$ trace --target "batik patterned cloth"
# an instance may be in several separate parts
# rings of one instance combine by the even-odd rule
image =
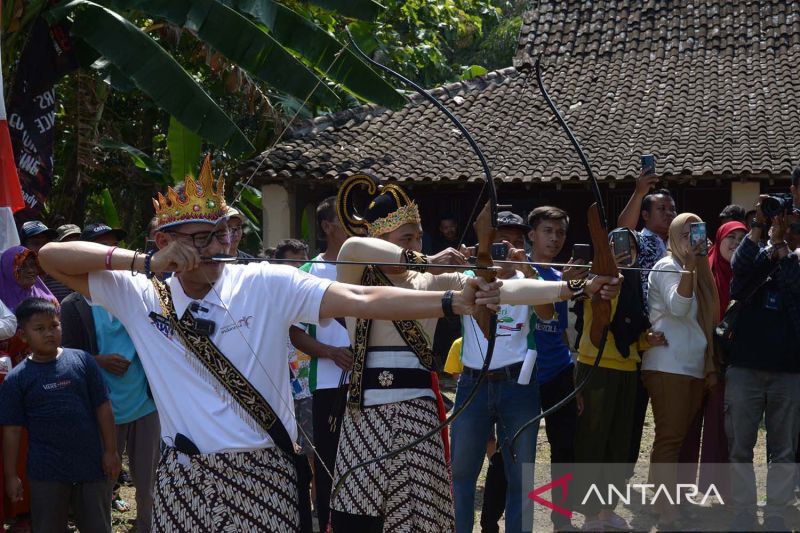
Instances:
[[[300,532],[295,468],[285,454],[276,448],[270,448],[246,452],[215,453],[187,456],[170,447],[165,450],[158,465],[152,531],[156,533],[223,532]]]
[[[398,533],[423,531],[427,533],[443,532],[452,533],[455,529],[450,473],[445,462],[441,435],[437,435],[394,457],[359,469],[346,479],[344,485],[332,502],[332,509],[356,515],[379,516],[384,517],[384,531]],[[427,397],[363,408],[359,411],[348,409],[342,429],[336,463],[334,485],[345,471],[357,464],[408,444],[438,425],[439,421],[435,402]]]

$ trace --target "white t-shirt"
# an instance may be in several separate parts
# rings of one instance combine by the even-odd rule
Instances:
[[[168,280],[176,312],[179,318],[193,301],[200,305],[194,317],[215,321],[216,329],[211,340],[263,396],[278,415],[293,440],[297,437],[286,352],[286,336],[290,326],[297,322],[318,323],[322,298],[331,282],[307,275],[292,267],[253,263],[248,265],[226,265],[219,280],[203,299],[193,300],[187,296],[176,276]],[[188,354],[178,335],[162,322],[151,319],[149,313],[162,314],[153,285],[142,275],[135,276],[123,271],[98,271],[89,274],[89,287],[93,303],[101,305],[121,320],[133,341],[144,368],[159,414],[162,438],[170,445],[178,432],[186,435],[205,453],[235,450],[249,450],[273,446],[272,439],[253,429],[194,367],[197,363],[194,354]]]
[[[658,346],[647,349],[642,359],[641,370],[657,371],[690,376],[702,379],[705,375],[705,352],[707,341],[697,319],[698,306],[696,297],[687,298],[680,295],[677,290],[682,274],[667,271],[681,270],[682,266],[670,256],[666,256],[654,265],[654,271],[649,274],[649,291],[648,298],[650,319],[652,330],[663,332],[668,342],[668,346]]]
[[[333,360],[324,358],[312,358],[309,376],[310,385],[312,390],[338,388],[342,370]],[[336,319],[324,319],[309,332],[315,339],[324,344],[336,347],[346,347],[351,346],[347,330]],[[305,271],[314,276],[332,281],[336,281],[337,272],[335,263],[310,263],[310,268]],[[344,383],[349,383],[349,372],[345,379]],[[318,255],[314,260],[322,260],[322,256]]]
[[[497,369],[523,361],[528,349],[528,338],[532,308],[526,305],[501,305],[497,317],[497,324],[495,348],[489,370]],[[462,353],[462,362],[467,367],[477,370],[482,369],[488,346],[487,341],[477,323],[472,316],[463,316],[462,321],[463,336]],[[518,271],[513,279],[523,279],[524,275]]]

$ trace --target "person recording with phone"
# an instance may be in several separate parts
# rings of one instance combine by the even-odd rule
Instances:
[[[760,196],[751,230],[736,250],[732,262],[731,299],[740,302],[740,309],[735,319],[725,315],[731,322],[732,340],[727,355],[725,402],[725,423],[731,467],[732,500],[737,512],[734,522],[737,528],[752,529],[756,524],[757,499],[753,466],[753,450],[761,419],[765,420],[769,453],[764,530],[783,530],[787,513],[794,502],[795,472],[795,457],[800,429],[800,266],[797,252],[787,239],[798,245],[796,235],[792,228],[798,221],[797,192],[800,171],[794,170],[790,195]],[[768,242],[761,241],[771,223]]]
[[[719,365],[714,353],[713,332],[719,320],[718,296],[708,259],[705,225],[697,215],[683,212],[670,223],[668,255],[659,261],[649,275],[649,314],[652,327],[664,333],[667,344],[649,349],[644,355],[641,369],[644,383],[650,397],[655,421],[655,436],[651,457],[650,482],[673,486],[680,481],[676,464],[680,461],[683,442],[701,408],[705,392],[715,385]],[[675,507],[658,502],[659,529],[668,529],[682,519]]]
[[[523,470],[511,459],[509,442],[522,424],[540,413],[540,394],[536,375],[523,379],[526,358],[532,357],[536,360],[536,344],[531,330],[537,326],[536,314],[552,313],[552,304],[538,305],[501,305],[498,314],[495,354],[487,377],[479,389],[477,398],[453,424],[451,438],[453,485],[457,532],[472,531],[476,485],[483,461],[486,438],[496,423],[498,454],[491,462],[493,478],[503,476],[505,493],[486,494],[482,515],[498,516],[505,506],[507,531],[523,531],[531,528],[531,508],[521,506],[526,489],[523,485]],[[531,229],[520,216],[507,210],[498,212],[496,242],[492,246],[492,259],[520,263],[500,263],[497,279],[507,280],[539,277],[528,263],[524,250],[526,233]],[[480,376],[487,343],[474,318],[462,318],[463,341],[461,357],[464,367],[459,378],[455,404],[461,406]],[[525,462],[535,461],[537,426],[523,434],[516,449]],[[497,526],[487,522],[486,527]]]
[[[642,171],[636,182],[636,187],[627,204],[618,218],[617,225],[636,231],[640,216],[644,224],[644,228],[640,231],[638,240],[640,244],[639,263],[643,269],[650,269],[660,260],[667,255],[667,243],[670,225],[677,214],[674,200],[667,189],[658,188],[659,178],[655,172],[655,156],[647,154],[642,156]],[[646,305],[648,300],[648,272],[641,271],[641,281]]]
[[[611,302],[611,316],[606,343],[598,366],[578,397],[578,413],[575,440],[575,461],[592,470],[588,478],[599,484],[624,485],[623,472],[618,465],[629,462],[634,442],[638,375],[637,368],[641,352],[652,346],[662,345],[665,341],[663,333],[651,329],[646,315],[637,270],[625,270],[621,291]],[[590,499],[582,505],[582,512],[586,517],[584,531],[629,531],[631,527],[626,520],[614,511],[619,498],[610,498],[605,503]],[[584,300],[577,302],[583,306],[584,332],[581,336],[575,374],[575,382],[580,384],[586,377],[597,359],[598,347],[592,342],[590,333],[594,314],[591,300]],[[636,233],[626,228],[619,228],[610,234],[610,241],[614,247],[615,258],[618,266],[636,266],[638,259],[638,245]]]

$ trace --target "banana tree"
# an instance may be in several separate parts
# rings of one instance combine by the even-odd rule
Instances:
[[[326,30],[286,4],[268,0],[75,0],[54,4],[42,1],[6,0],[3,10],[4,32],[3,50],[7,66],[23,40],[27,27],[39,13],[51,24],[69,20],[71,37],[90,51],[81,58],[83,66],[98,69],[109,79],[138,89],[192,132],[235,155],[250,154],[255,148],[236,123],[204,88],[200,73],[188,71],[150,29],[160,24],[177,28],[204,47],[224,56],[227,62],[270,90],[326,108],[339,108],[342,96],[392,107],[402,106],[404,99],[394,88]],[[313,0],[314,4],[349,19],[373,20],[383,8],[372,0]]]

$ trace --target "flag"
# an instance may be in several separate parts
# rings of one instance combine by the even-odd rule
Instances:
[[[20,183],[16,168],[8,127],[3,89],[2,63],[0,60],[0,251],[19,244],[18,236],[13,217],[13,213],[25,207]],[[3,6],[0,2],[0,12]]]
[[[38,218],[50,191],[53,174],[53,153],[55,134],[56,102],[55,83],[67,73],[75,69],[78,65],[65,23],[50,26],[41,16],[34,20],[30,33],[17,65],[8,108],[8,124],[18,173],[23,191],[23,197],[26,204],[24,211],[16,216],[24,220]]]

